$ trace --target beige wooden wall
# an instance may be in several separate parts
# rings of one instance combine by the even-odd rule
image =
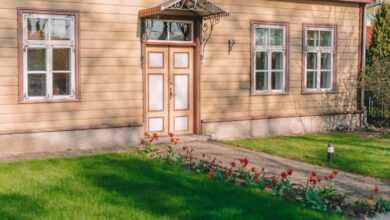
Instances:
[[[305,116],[320,115],[328,113],[342,112],[348,110],[356,110],[357,105],[356,96],[357,92],[356,83],[358,72],[359,40],[359,9],[357,4],[347,4],[322,1],[327,3],[319,3],[319,1],[306,1],[250,0],[241,1],[233,0],[216,0],[217,4],[231,12],[231,16],[224,19],[216,28],[210,43],[207,48],[206,55],[202,68],[201,88],[202,106],[202,121],[226,121],[253,118],[263,118],[284,116]],[[266,21],[289,22],[290,45],[289,70],[289,96],[250,96],[250,20],[261,20]],[[330,95],[301,95],[302,69],[302,23],[321,24],[336,24],[338,29],[337,50],[337,72],[339,93]],[[233,38],[237,43],[229,56],[227,41]]]
[[[102,127],[110,127],[123,126],[143,123],[142,71],[140,62],[141,46],[137,35],[138,9],[147,5],[151,5],[158,1],[125,0],[16,0],[1,0],[0,9],[0,133],[22,132],[50,130],[57,130]],[[81,61],[81,102],[42,104],[18,104],[17,43],[17,7],[52,9],[71,9],[80,11],[81,33],[80,49]]]
[[[143,124],[143,109],[142,70],[140,65],[141,47],[137,33],[138,10],[159,3],[160,0],[60,0],[1,0],[0,9],[0,133],[78,129],[101,127],[110,127]],[[319,114],[330,110],[338,104],[345,105],[347,97],[354,99],[356,89],[348,89],[352,96],[347,95],[343,89],[339,98],[335,95],[310,95],[304,96],[300,95],[301,75],[301,23],[337,23],[339,28],[338,51],[338,67],[339,87],[351,75],[356,78],[358,58],[358,26],[359,16],[357,4],[311,4],[306,1],[295,3],[287,1],[244,0],[216,0],[215,2],[231,12],[232,16],[226,19],[218,26],[207,50],[203,66],[201,85],[202,120],[231,120],[249,117],[290,116],[309,114]],[[17,20],[16,7],[52,9],[71,9],[80,11],[81,33],[80,49],[81,59],[81,102],[41,104],[18,104],[17,43]],[[290,96],[250,96],[250,70],[249,23],[251,19],[264,20],[289,21],[291,38],[290,47]],[[234,39],[238,42],[230,56],[227,51],[227,39]]]

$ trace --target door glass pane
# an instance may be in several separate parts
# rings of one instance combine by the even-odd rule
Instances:
[[[164,54],[161,52],[149,52],[148,62],[149,68],[163,68],[164,66]]]
[[[163,75],[149,75],[149,110],[154,111],[163,111],[164,109],[164,82]]]
[[[47,39],[47,35],[46,32],[48,23],[48,19],[40,18],[29,18],[28,17],[27,22],[28,40],[43,40]]]
[[[257,28],[256,31],[256,45],[259,46],[266,46],[267,44],[267,37],[268,29],[262,28]]]
[[[282,90],[283,86],[283,72],[272,72],[272,77],[271,82],[272,86],[272,90]]]
[[[268,57],[266,52],[257,52],[256,55],[256,70],[267,70],[268,68]]]
[[[164,129],[164,118],[150,118],[149,121],[149,131],[152,132],[162,132]]]
[[[307,56],[307,69],[312,70],[316,70],[317,68],[317,53],[308,53]]]
[[[46,96],[46,75],[44,74],[29,74],[28,77],[28,96],[31,97],[37,97]]]
[[[332,68],[331,65],[331,54],[329,53],[322,53],[321,56],[321,69],[326,70],[330,70]]]
[[[270,29],[270,37],[271,45],[274,46],[283,46],[283,29],[272,29],[274,28]]]
[[[31,71],[46,71],[46,49],[42,48],[36,49],[29,48],[28,51],[28,62],[27,60],[28,66],[28,70]]]
[[[176,75],[175,78],[175,92],[174,90],[175,98],[175,110],[184,110],[188,109],[188,104],[189,102],[188,97],[189,99],[188,76],[186,75]]]
[[[69,95],[71,94],[70,87],[70,73],[53,73],[53,94],[54,96],[63,95]]]
[[[170,25],[170,31],[169,40],[174,41],[192,41],[192,26],[190,23],[176,22],[171,22]]]
[[[176,117],[175,120],[175,131],[187,131],[189,128],[188,123],[189,125],[188,121],[188,117],[182,116],[178,117]]]
[[[330,89],[331,87],[331,72],[327,71],[322,71],[321,74],[321,88],[326,89]]]
[[[272,70],[283,70],[283,53],[281,52],[272,52]]]
[[[315,71],[308,71],[307,74],[307,83],[306,87],[310,89],[318,88],[317,87],[317,72]]]
[[[318,31],[309,30],[308,32],[307,30],[307,46],[311,47],[315,47],[319,44],[317,44],[318,40]]]
[[[323,47],[331,47],[332,45],[332,32],[330,31],[321,31],[320,34],[320,46]]]
[[[189,66],[189,53],[174,53],[174,67],[177,68],[188,68]]]
[[[70,56],[71,52],[70,48],[54,48],[53,51],[53,70],[58,71],[69,71],[71,64],[70,66],[71,58],[70,60],[71,54]]]
[[[158,20],[147,20],[146,23],[146,29],[147,39],[150,40],[168,40],[168,23],[164,21]]]
[[[51,22],[51,39],[54,40],[71,40],[71,35],[72,21],[68,19],[52,19]]]
[[[260,72],[256,73],[256,90],[268,90],[268,73],[266,72]]]

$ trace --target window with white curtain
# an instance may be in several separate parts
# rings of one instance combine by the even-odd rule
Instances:
[[[255,93],[266,93],[273,92],[280,93],[285,91],[286,77],[286,46],[287,27],[284,25],[255,24],[254,29],[254,38],[255,42],[253,43],[254,49],[252,68],[253,70],[253,87]]]
[[[304,55],[305,59],[305,91],[329,91],[333,90],[334,70],[335,36],[335,28],[305,27],[304,35],[305,35]]]
[[[23,27],[23,94],[25,100],[49,100],[75,98],[76,94],[75,87],[75,73],[76,69],[75,65],[76,61],[75,52],[75,16],[43,14],[25,13],[22,15]]]

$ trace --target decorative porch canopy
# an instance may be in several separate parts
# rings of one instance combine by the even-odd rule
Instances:
[[[162,15],[178,15],[197,16],[201,17],[206,20],[218,17],[218,18],[226,16],[229,16],[229,13],[208,0],[166,0],[158,5],[150,8],[139,10],[139,17],[143,18],[148,17]]]

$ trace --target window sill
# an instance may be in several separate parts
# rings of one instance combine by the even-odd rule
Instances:
[[[338,92],[335,90],[303,90],[301,94],[304,95],[311,95],[326,94],[335,94]]]
[[[266,91],[262,92],[260,91],[255,91],[254,93],[253,91],[251,95],[254,96],[284,96],[288,95],[288,92],[286,91],[274,92],[270,91]]]
[[[53,103],[65,103],[78,102],[82,101],[78,98],[59,98],[55,99],[23,99],[19,100],[19,104],[36,104]]]

